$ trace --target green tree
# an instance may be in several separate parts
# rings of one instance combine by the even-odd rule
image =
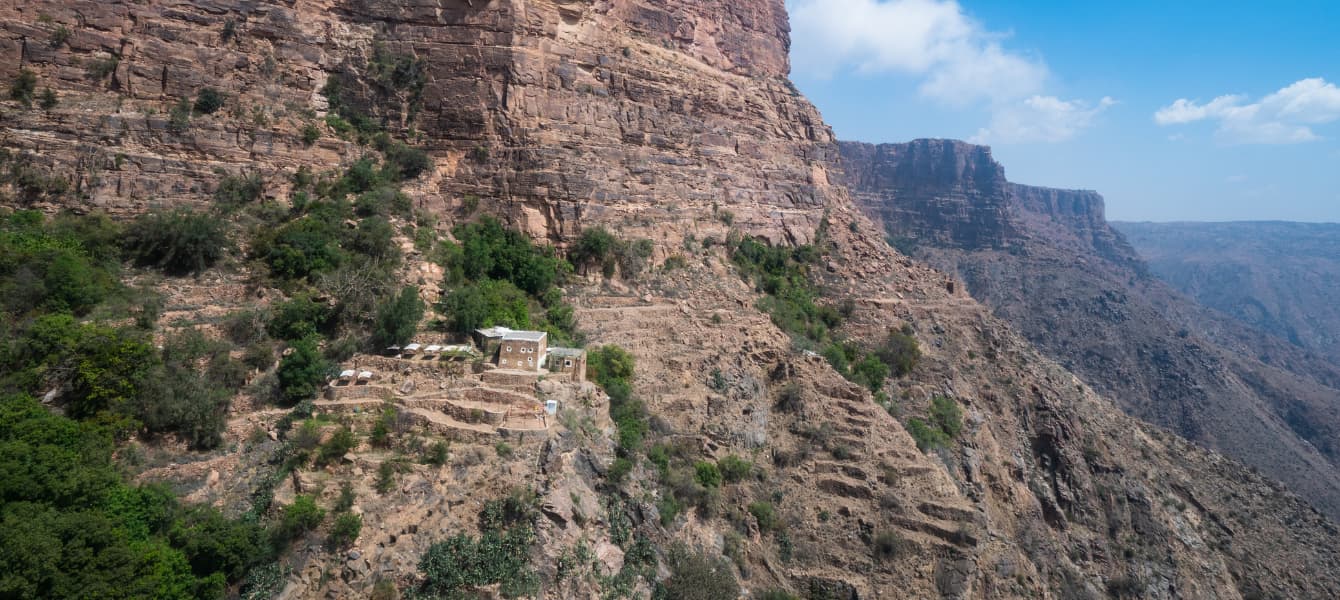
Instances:
[[[468,333],[482,327],[503,326],[520,329],[531,328],[529,300],[524,292],[508,281],[486,280],[478,283],[465,284],[452,290],[443,302],[441,310],[447,317],[450,330],[457,333]]]
[[[330,372],[330,366],[320,354],[315,338],[310,337],[292,342],[291,352],[282,359],[276,373],[279,383],[279,390],[283,401],[290,405],[306,400],[315,398]]]
[[[375,320],[372,341],[375,347],[387,347],[393,345],[402,345],[410,341],[416,332],[423,315],[425,306],[421,299],[418,287],[406,286],[396,296],[383,303],[379,308]]]
[[[182,209],[169,212],[155,212],[139,216],[125,231],[124,246],[129,257],[140,265],[157,267],[172,275],[198,274],[217,263],[224,255],[229,245],[223,222],[212,216]]]
[[[33,101],[37,80],[36,74],[27,69],[22,69],[12,82],[10,90],[10,98],[22,104],[26,107],[30,107]]]
[[[193,106],[194,112],[201,114],[213,114],[223,107],[226,100],[226,95],[211,87],[205,87],[199,91]]]

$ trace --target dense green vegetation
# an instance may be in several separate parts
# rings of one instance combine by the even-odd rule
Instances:
[[[512,598],[532,595],[539,590],[539,580],[529,566],[529,555],[536,538],[534,527],[538,512],[535,493],[519,489],[506,498],[488,502],[480,514],[481,537],[476,538],[463,534],[458,534],[429,548],[419,563],[419,570],[424,577],[419,590],[436,597],[457,598],[476,588],[499,583],[503,597]]]
[[[425,309],[417,287],[406,286],[396,296],[382,303],[377,312],[372,335],[372,343],[376,348],[387,347],[393,345],[402,345],[410,341],[417,329]]]
[[[652,252],[653,246],[651,240],[643,239],[628,241],[617,237],[601,226],[585,229],[570,251],[569,258],[573,265],[585,271],[591,268],[598,267],[604,277],[611,278],[618,272],[625,279],[634,279],[644,270]]]
[[[670,549],[667,560],[671,575],[657,584],[652,597],[656,600],[732,600],[740,597],[741,591],[729,562],[723,558],[691,551],[682,545],[678,545]]]
[[[609,414],[616,425],[620,455],[626,459],[640,452],[649,427],[647,411],[642,401],[633,396],[632,381],[635,371],[635,359],[629,352],[615,345],[606,345],[592,349],[588,352],[587,367],[588,378],[602,387],[610,398]]]
[[[890,332],[882,344],[872,352],[855,343],[839,339],[832,332],[853,309],[848,306],[840,310],[817,302],[822,293],[810,278],[810,267],[822,254],[814,245],[789,248],[770,246],[751,238],[738,238],[731,243],[731,258],[746,278],[754,283],[756,290],[766,295],[758,302],[758,307],[769,314],[773,322],[789,334],[804,349],[819,351],[837,371],[850,380],[879,393],[890,376],[903,377],[915,367],[920,357],[920,351],[909,327]]]
[[[227,587],[275,555],[268,532],[258,523],[228,520],[212,508],[180,506],[166,489],[126,485],[112,456],[118,441],[130,435],[175,434],[200,450],[218,445],[228,400],[245,381],[245,369],[228,356],[226,347],[187,327],[165,336],[157,349],[147,328],[154,320],[136,319],[136,326],[112,325],[132,314],[135,294],[119,282],[122,239],[119,227],[100,216],[45,218],[38,213],[21,211],[0,217],[0,289],[7,293],[0,317],[0,531],[0,597],[221,598]],[[58,416],[31,398],[48,391],[66,414]],[[131,257],[145,237],[138,233],[125,243]]]
[[[223,258],[230,245],[222,222],[213,216],[183,209],[165,212],[153,212],[140,216],[125,229],[124,245],[128,258],[141,265],[156,267],[171,275],[198,274],[213,266]]]
[[[227,585],[241,579],[249,569],[268,560],[274,554],[260,525],[227,520],[209,507],[181,507],[167,490],[155,487],[131,487],[122,482],[112,458],[114,439],[110,430],[95,422],[82,422],[54,415],[28,396],[14,394],[0,399],[0,534],[0,564],[7,565],[0,577],[0,598],[60,598],[83,597],[120,598],[222,598]]]
[[[809,276],[809,267],[818,260],[820,253],[815,247],[806,245],[793,248],[768,245],[752,238],[745,237],[734,241],[731,247],[731,258],[746,278],[753,282],[757,290],[766,296],[759,301],[759,308],[770,315],[774,323],[806,347],[819,348],[830,342],[830,330],[841,323],[842,317],[836,309],[816,303],[820,292]]]
[[[226,95],[211,87],[205,87],[198,92],[197,97],[193,105],[194,112],[201,114],[213,114],[223,107],[226,100]]]
[[[923,452],[933,449],[947,447],[962,431],[962,413],[960,408],[952,398],[938,395],[932,398],[927,421],[917,418],[909,419],[906,429]]]
[[[477,222],[460,224],[452,231],[457,243],[444,243],[441,249],[441,261],[446,271],[444,286],[448,291],[440,308],[447,318],[444,326],[453,333],[468,333],[480,327],[500,326],[547,331],[551,337],[551,345],[579,343],[571,307],[564,302],[557,285],[571,270],[571,266],[549,247],[536,246],[524,233],[505,228],[496,219],[486,217]]]

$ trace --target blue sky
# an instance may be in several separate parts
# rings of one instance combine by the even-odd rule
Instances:
[[[949,137],[989,144],[1012,182],[1097,190],[1105,195],[1110,220],[1232,220],[1265,219],[1340,222],[1340,2],[1129,1],[1106,3],[1032,1],[860,0],[787,0],[793,26],[792,77],[842,139],[893,143],[923,137]]]

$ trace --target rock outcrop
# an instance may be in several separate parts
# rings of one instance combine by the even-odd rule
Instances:
[[[866,144],[842,143],[844,166],[853,173],[845,177],[859,206],[883,223],[891,234],[911,238],[905,247],[916,256],[964,279],[970,292],[1056,360],[1116,401],[1130,413],[1249,463],[1284,481],[1332,515],[1340,514],[1340,474],[1335,434],[1340,433],[1335,367],[1274,338],[1211,314],[1154,279],[1125,238],[1104,220],[1102,197],[1091,191],[1058,190],[1006,183],[1002,169],[995,165],[993,178],[940,179],[924,155],[928,148],[957,149],[960,163],[990,156],[987,148],[959,143],[921,141],[872,147]],[[941,198],[978,199],[988,211],[1008,213],[1005,226],[988,226],[982,236],[1002,236],[1004,241],[972,246],[943,242],[946,236],[968,239],[959,222],[938,227],[914,217],[889,221]],[[868,176],[871,155],[894,158],[878,163],[891,187],[882,187]],[[940,180],[941,186],[907,187],[899,178],[920,184]],[[935,163],[956,162],[932,151]],[[909,229],[909,223],[930,226],[928,230]],[[960,213],[971,213],[972,206],[961,206]]]
[[[671,518],[660,471],[636,455],[622,484],[608,479],[615,447],[603,397],[582,398],[541,439],[457,439],[448,466],[408,465],[393,485],[374,492],[376,473],[393,455],[362,446],[345,461],[283,483],[332,503],[342,482],[351,481],[365,525],[354,549],[336,555],[311,542],[294,546],[286,598],[366,597],[380,579],[412,587],[419,559],[431,542],[477,529],[481,501],[524,485],[540,495],[534,572],[549,597],[598,597],[623,591],[650,596],[648,582],[614,577],[632,530],[661,550],[678,543],[738,557],[732,569],[752,592],[778,588],[816,597],[1076,598],[1117,592],[1150,598],[1331,597],[1340,592],[1337,528],[1298,497],[1241,465],[1124,415],[936,271],[895,252],[835,178],[836,143],[817,113],[786,79],[787,28],[782,0],[459,0],[368,2],[61,3],[40,1],[0,6],[4,68],[29,68],[60,94],[60,105],[45,111],[5,104],[3,143],[40,175],[74,183],[65,191],[9,185],[14,204],[132,213],[152,204],[205,203],[223,171],[257,170],[267,178],[267,194],[284,201],[290,176],[304,165],[319,173],[348,163],[365,151],[353,135],[341,139],[329,128],[309,147],[301,131],[327,114],[326,82],[339,81],[396,136],[429,148],[437,166],[406,191],[445,230],[481,209],[560,245],[591,224],[653,241],[656,267],[636,281],[571,281],[566,292],[593,344],[619,343],[637,357],[635,392],[651,412],[651,434],[688,460],[746,456],[761,473],[706,494],[702,509]],[[795,343],[758,308],[759,292],[744,281],[718,241],[750,234],[784,245],[821,241],[828,261],[815,273],[831,302],[853,307],[843,335],[871,341],[906,323],[925,355],[910,377],[891,382],[892,410]],[[969,174],[989,188],[964,183],[930,201],[926,226],[954,226],[943,238],[957,247],[1013,243],[1007,202],[971,211],[1009,189],[989,155],[961,157],[955,144],[940,144],[928,177],[905,191],[920,193]],[[245,501],[264,468],[266,442],[241,444],[247,431],[278,421],[278,412],[235,406],[229,437],[241,450],[153,472],[190,490],[216,471],[220,480],[195,496],[228,508]],[[948,449],[923,453],[901,424],[941,395],[964,409],[963,431]],[[380,51],[400,58],[420,90],[380,90],[366,82]],[[208,84],[230,97],[226,109],[173,124],[170,110]],[[584,549],[597,553],[578,576],[561,577],[558,568]],[[207,290],[242,289],[246,274],[221,269]],[[749,505],[774,507],[777,521],[765,529]],[[362,410],[349,421],[361,434],[377,416]],[[57,23],[74,31],[61,46],[49,41]],[[216,308],[173,308],[187,322]],[[171,279],[165,286],[179,290],[196,284]]]
[[[988,148],[953,140],[919,140],[906,144],[878,145],[844,142],[840,146],[847,186],[868,198],[863,204],[867,209],[877,211],[876,215],[896,240],[924,239],[939,246],[962,248],[1001,248],[1014,237],[1006,200],[1010,190],[1001,165],[994,161]]]

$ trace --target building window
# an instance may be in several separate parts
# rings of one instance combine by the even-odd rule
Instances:
[[[570,359],[564,361],[564,366],[567,367],[572,367],[573,365],[571,360]]]
[[[506,352],[512,352],[512,348],[511,346],[507,346],[506,348]]]
[[[506,361],[508,360],[504,358],[500,360],[501,364],[506,365],[508,361]]]

